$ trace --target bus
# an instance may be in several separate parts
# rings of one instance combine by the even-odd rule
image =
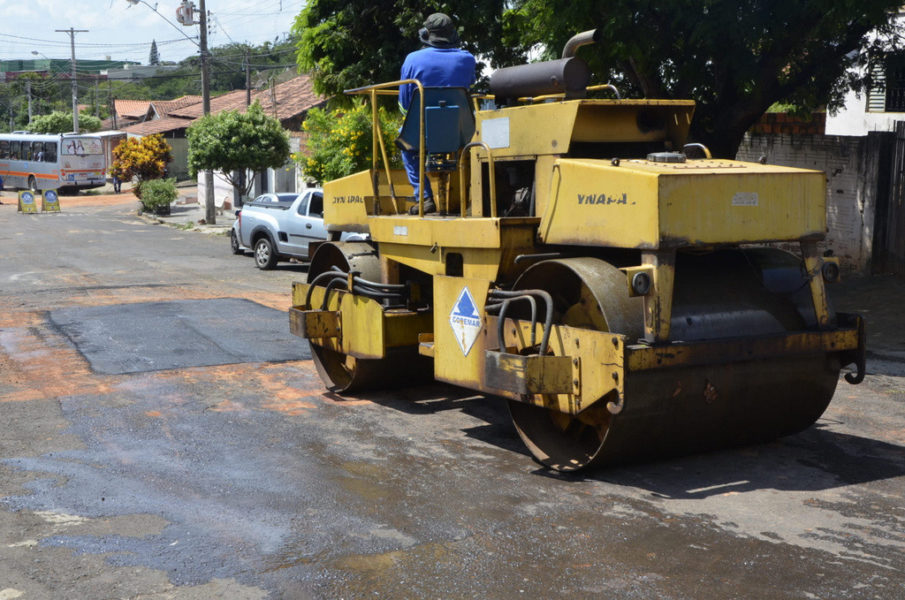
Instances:
[[[58,190],[63,193],[99,187],[105,185],[105,158],[102,141],[92,135],[62,134],[51,135],[20,133],[0,134],[0,171],[5,187],[36,191],[43,190]]]

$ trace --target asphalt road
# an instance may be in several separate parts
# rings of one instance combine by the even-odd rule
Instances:
[[[304,277],[304,267],[289,264],[269,273],[256,270],[250,257],[231,256],[227,238],[147,223],[134,215],[134,203],[101,198],[63,199],[63,214],[19,215],[6,203],[0,210],[0,600],[52,598],[689,598],[905,598],[905,378],[895,363],[871,363],[871,373],[860,387],[841,383],[825,416],[807,432],[768,444],[563,478],[539,468],[523,450],[501,402],[438,384],[346,399],[325,393],[302,342],[287,333],[290,282]]]

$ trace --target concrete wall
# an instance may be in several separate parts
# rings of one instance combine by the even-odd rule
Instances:
[[[867,274],[870,269],[880,164],[880,149],[883,142],[883,134],[873,134],[863,137],[820,135],[772,135],[748,134],[740,147],[737,156],[738,160],[757,161],[764,156],[768,164],[800,167],[824,171],[827,177],[827,238],[820,244],[821,250],[831,249],[840,260],[843,270],[852,273]]]

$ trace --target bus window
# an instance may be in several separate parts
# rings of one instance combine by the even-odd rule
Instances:
[[[42,161],[46,160],[43,149],[43,142],[32,142],[32,159],[36,161]]]
[[[10,158],[14,160],[19,160],[20,145],[20,141],[12,141],[10,144]]]
[[[0,140],[0,159],[5,159],[9,158],[9,150],[10,142],[7,140]]]
[[[44,162],[57,162],[57,146],[56,142],[44,142]]]

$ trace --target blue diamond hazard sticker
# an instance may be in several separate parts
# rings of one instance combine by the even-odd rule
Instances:
[[[482,322],[477,310],[474,300],[468,288],[464,287],[454,306],[449,318],[450,325],[464,355],[467,356],[482,329]]]

